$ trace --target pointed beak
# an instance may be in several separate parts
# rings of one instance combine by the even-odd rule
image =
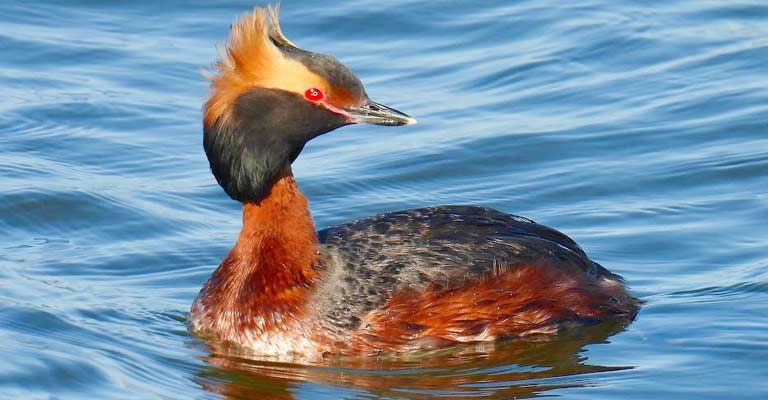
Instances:
[[[368,99],[365,104],[346,108],[344,110],[352,123],[359,123],[379,125],[390,126],[398,126],[414,124],[418,121],[401,112]]]

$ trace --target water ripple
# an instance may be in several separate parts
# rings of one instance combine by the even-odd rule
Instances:
[[[201,106],[208,88],[199,71],[210,66],[233,18],[254,5],[247,2],[156,2],[3,2],[0,66],[0,233],[0,342],[0,398],[342,398],[513,397],[564,396],[570,398],[764,398],[768,392],[763,382],[768,305],[765,244],[768,240],[768,89],[764,83],[768,51],[768,6],[757,1],[725,2],[678,1],[654,4],[596,1],[551,5],[531,1],[456,3],[358,1],[353,4],[283,2],[283,30],[298,45],[336,55],[362,78],[371,97],[416,116],[419,125],[397,129],[353,125],[311,141],[293,167],[310,204],[319,228],[382,212],[438,204],[480,204],[523,215],[571,234],[598,262],[625,276],[636,294],[648,301],[636,322],[620,335],[610,336],[624,327],[603,327],[552,343],[511,343],[423,355],[403,360],[334,360],[318,365],[285,364],[255,359],[229,348],[208,348],[189,335],[185,324],[188,307],[202,284],[233,243],[241,223],[239,207],[216,186],[201,147]]]

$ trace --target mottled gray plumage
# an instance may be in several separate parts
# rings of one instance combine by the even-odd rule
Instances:
[[[521,264],[537,265],[541,264],[620,281],[620,276],[611,273],[598,264],[590,260],[577,244],[562,233],[524,218],[485,208],[469,206],[438,206],[390,213],[372,217],[320,231],[319,238],[322,245],[324,277],[317,287],[313,301],[314,306],[324,319],[340,330],[358,328],[361,316],[372,310],[378,309],[396,292],[424,289],[428,286],[451,288],[483,278],[493,279],[495,275]]]

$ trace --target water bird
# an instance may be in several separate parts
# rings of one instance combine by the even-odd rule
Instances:
[[[574,241],[562,233],[525,218],[478,206],[439,206],[386,213],[316,232],[308,205],[293,176],[291,165],[309,140],[351,123],[398,126],[416,123],[409,115],[370,100],[360,80],[335,57],[300,49],[282,34],[275,5],[244,14],[231,28],[229,41],[211,77],[210,96],[203,111],[204,147],[214,178],[231,198],[242,203],[242,227],[236,243],[200,291],[189,313],[190,328],[196,333],[226,343],[232,343],[264,356],[303,356],[397,354],[464,343],[487,342],[504,338],[551,337],[563,329],[600,322],[634,318],[639,302],[628,293],[621,277],[592,261]]]

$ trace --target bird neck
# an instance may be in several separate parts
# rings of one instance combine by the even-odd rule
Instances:
[[[256,203],[243,203],[243,225],[236,244],[232,251],[234,257],[249,265],[255,274],[261,275],[272,291],[277,290],[292,290],[296,287],[309,285],[314,279],[316,274],[315,269],[318,257],[317,248],[317,237],[310,213],[307,200],[300,191],[289,167],[285,167],[280,173],[264,198]]]
[[[243,203],[243,225],[236,244],[207,283],[200,297],[201,309],[206,311],[206,325],[233,335],[248,331],[267,333],[301,316],[317,275],[316,268],[319,258],[316,232],[309,212],[307,199],[302,195],[288,166],[278,176],[265,197],[256,203]]]

